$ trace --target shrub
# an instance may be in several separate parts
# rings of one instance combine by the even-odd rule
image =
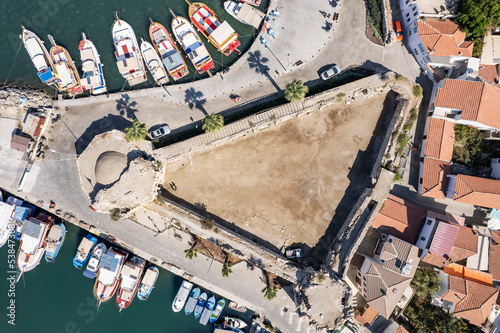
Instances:
[[[337,101],[339,102],[341,101],[344,96],[345,98],[345,93],[338,93],[336,96]]]
[[[405,79],[405,77],[403,75],[399,74],[397,74],[395,78],[396,78],[397,81],[400,81]]]
[[[116,208],[110,210],[110,217],[113,221],[117,221],[121,219],[122,217],[122,215],[120,209]]]
[[[271,121],[276,119],[276,115],[274,114],[272,114],[269,119],[271,120]]]
[[[413,88],[413,93],[415,97],[422,97],[423,95],[423,88],[421,86],[417,85],[416,84]]]
[[[397,171],[394,176],[394,177],[393,181],[396,182],[400,181],[401,179],[402,181],[402,176],[399,171]]]
[[[224,118],[222,115],[213,113],[209,115],[206,115],[202,122],[202,129],[206,132],[204,133],[214,132],[218,132],[224,125]]]
[[[320,273],[317,277],[319,283],[322,283],[326,278],[324,274]]]
[[[202,222],[202,228],[206,230],[212,230],[215,226],[215,221],[212,219],[207,219]]]
[[[480,152],[480,144],[484,137],[484,133],[478,129],[474,127],[466,125],[458,124],[455,127],[455,141],[453,149],[453,154],[452,161],[462,163],[469,163],[474,156],[475,155]]]
[[[410,115],[406,123],[403,127],[403,130],[406,131],[410,131],[413,127],[418,115],[418,113],[417,109],[413,108],[410,112]]]
[[[406,134],[402,133],[398,135],[397,142],[397,146],[396,155],[399,156],[403,155],[404,149],[406,146],[408,142],[408,137]]]

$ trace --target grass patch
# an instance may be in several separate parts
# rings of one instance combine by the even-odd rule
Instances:
[[[215,221],[212,219],[207,219],[202,222],[202,228],[206,230],[210,230],[214,229],[215,225]]]
[[[405,79],[405,77],[403,75],[399,74],[397,74],[395,78],[396,78],[397,81],[401,81]]]
[[[398,156],[402,156],[405,148],[408,142],[408,138],[409,139],[407,135],[403,133],[402,133],[398,135],[397,140],[397,144],[396,155]]]
[[[415,97],[422,97],[423,95],[423,88],[421,86],[417,85],[416,84],[413,88],[413,93]]]
[[[402,180],[402,176],[399,171],[397,171],[394,176],[393,182],[397,182],[401,180]]]
[[[345,93],[338,93],[336,96],[337,102],[341,102],[343,97],[345,97]]]
[[[410,131],[412,128],[418,116],[418,110],[414,108],[410,110],[410,114],[409,117],[407,121],[403,127],[403,131]]]

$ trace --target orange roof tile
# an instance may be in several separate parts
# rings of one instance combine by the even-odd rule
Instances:
[[[454,200],[457,201],[470,204],[484,207],[500,209],[500,180],[496,180],[478,177],[463,175],[457,175],[456,182]]]
[[[362,324],[362,325],[367,326],[373,323],[379,314],[374,308],[369,305],[368,306],[364,311],[362,315],[357,315],[356,320]]]
[[[455,123],[443,119],[435,118],[430,118],[426,138],[424,155],[430,157],[440,160],[451,161],[453,152],[453,147],[455,139]]]
[[[445,199],[445,194],[447,189],[448,181],[447,174],[451,173],[452,169],[452,163],[427,157],[425,157],[424,160],[422,186],[422,195],[434,198],[441,199]]]
[[[382,207],[372,223],[372,227],[377,228],[385,232],[412,244],[415,242],[420,230],[421,225],[425,219],[426,213],[425,209],[393,195],[389,194]]]
[[[477,326],[484,327],[493,307],[496,302],[499,293],[498,289],[489,286],[450,275],[448,275],[449,281],[448,289],[443,296],[442,299],[450,301],[455,303],[455,305],[453,313],[458,316],[467,320],[472,324]]]
[[[499,64],[493,65],[480,64],[479,70],[479,74],[478,75],[485,81],[491,84],[498,84],[499,82],[500,72],[499,74],[500,69],[500,65]]]
[[[459,29],[458,25],[449,20],[443,21],[429,18],[424,21],[420,20],[417,22],[420,39],[430,54],[436,56],[441,56],[446,57],[462,55],[468,57],[472,57],[473,43],[471,42],[465,41],[465,33]]]
[[[496,128],[500,129],[500,113],[498,107],[498,102],[500,99],[500,89],[494,86],[480,82],[472,81],[445,79],[443,87],[438,89],[434,106],[439,107],[462,110],[461,119],[475,121]]]
[[[489,271],[492,275],[493,280],[499,281],[500,279],[500,245],[496,244],[491,246],[490,251]]]
[[[404,327],[400,325],[394,332],[395,333],[409,333]]]
[[[456,226],[459,228],[458,233],[453,244],[450,254],[450,259],[454,262],[460,261],[473,255],[477,253],[478,236],[474,233],[472,228],[461,226]]]

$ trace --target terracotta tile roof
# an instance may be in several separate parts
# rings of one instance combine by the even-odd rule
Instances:
[[[438,89],[434,106],[439,107],[462,110],[461,119],[475,121],[495,128],[500,129],[500,113],[498,107],[498,102],[500,99],[500,89],[491,85],[476,81],[472,81],[445,79],[443,87]]]
[[[400,325],[394,332],[395,333],[409,333],[404,327]]]
[[[447,120],[436,118],[430,118],[428,126],[427,135],[425,143],[425,150],[424,155],[430,157],[440,160],[451,161],[453,152],[453,147],[455,139],[455,123]]]
[[[500,64],[492,65],[480,64],[479,71],[478,75],[485,81],[488,83],[493,84],[497,87],[500,87],[499,83],[500,73]]]
[[[500,245],[500,231],[490,231],[491,236],[492,240],[494,243],[494,245]]]
[[[419,234],[420,228],[426,216],[426,212],[423,208],[406,201],[391,194],[389,194],[382,207],[372,223],[372,227],[377,228],[387,233],[410,243],[414,244]]]
[[[443,272],[447,274],[454,275],[454,276],[462,278],[466,280],[472,281],[486,285],[491,286],[493,283],[492,274],[463,266],[455,263],[447,265],[443,268]]]
[[[460,55],[468,57],[472,57],[473,43],[471,42],[465,41],[465,33],[459,29],[458,25],[449,20],[444,21],[427,18],[425,21],[419,20],[417,24],[420,38],[430,55],[447,57]]]
[[[379,314],[374,308],[369,305],[368,306],[364,311],[362,315],[357,315],[356,320],[362,324],[362,325],[367,326],[373,323],[378,316]]]
[[[490,249],[490,254],[489,269],[490,273],[492,276],[493,280],[499,281],[500,279],[500,245],[492,245]]]
[[[384,248],[388,247],[395,251],[396,255],[389,259],[386,259],[383,265],[383,267],[391,270],[398,273],[402,273],[403,264],[408,263],[412,265],[412,268],[409,275],[413,275],[416,270],[419,260],[418,255],[419,249],[415,246],[407,242],[395,237],[391,237],[391,240],[386,241]],[[389,244],[390,246],[386,246]]]
[[[434,198],[441,199],[445,199],[445,194],[447,189],[448,181],[448,177],[445,176],[451,173],[452,169],[452,163],[427,157],[425,157],[424,160],[422,186],[422,195]]]
[[[457,201],[470,204],[484,207],[500,209],[500,180],[496,180],[478,177],[463,175],[457,175],[456,182],[454,200]]]
[[[451,251],[450,255],[450,259],[454,262],[460,261],[473,255],[477,253],[478,241],[478,237],[474,232],[472,228],[462,226],[458,226],[459,230]]]
[[[472,324],[477,326],[484,327],[499,294],[499,290],[495,288],[471,281],[450,275],[449,274],[448,286],[449,288],[441,298],[455,303],[455,305],[453,313],[458,316],[467,320]]]

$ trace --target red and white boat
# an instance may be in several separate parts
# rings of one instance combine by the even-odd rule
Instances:
[[[247,3],[251,5],[258,6],[260,6],[261,2],[261,0],[239,0],[242,2]]]
[[[120,280],[120,274],[123,266],[128,254],[122,250],[112,247],[102,257],[100,264],[99,272],[93,290],[94,296],[98,301],[99,303],[108,301],[115,293],[118,288]]]
[[[209,41],[215,48],[228,57],[234,50],[237,54],[241,54],[241,51],[237,49],[240,44],[238,37],[239,36],[229,24],[227,21],[221,22],[213,10],[203,3],[197,2],[192,3],[188,0],[185,1],[189,4],[189,15],[191,20],[195,26]]]
[[[65,92],[72,96],[80,94],[83,92],[80,82],[80,78],[76,67],[68,51],[64,48],[56,44],[52,36],[48,34],[48,37],[53,46],[51,47],[50,52],[51,58],[54,64],[55,76],[55,82],[58,88],[61,92]]]
[[[16,261],[18,269],[21,273],[33,270],[39,263],[45,251],[44,243],[47,234],[50,228],[50,223],[42,218],[44,217],[35,218],[31,217],[23,222],[23,225],[21,230],[22,234],[20,241],[20,245]]]
[[[138,290],[146,262],[145,260],[134,255],[129,261],[127,261],[121,271],[120,285],[118,293],[116,297],[116,303],[120,311],[127,308],[133,300]]]
[[[155,22],[150,18],[149,34],[152,42],[170,76],[176,81],[190,73],[185,62],[180,53],[180,52],[172,38],[166,29],[162,24]]]

